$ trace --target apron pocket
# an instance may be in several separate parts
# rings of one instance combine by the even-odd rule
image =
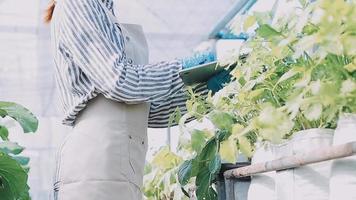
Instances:
[[[124,172],[126,177],[133,183],[140,188],[143,186],[143,182],[144,170],[145,160],[147,149],[147,139],[138,137],[137,136],[129,135],[128,138],[128,152],[127,156],[123,156],[123,160],[124,159],[121,163],[123,165],[122,168],[123,172]]]

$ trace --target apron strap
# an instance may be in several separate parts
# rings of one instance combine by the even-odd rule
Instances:
[[[105,11],[106,12],[107,12],[110,18],[119,29],[121,33],[122,37],[120,38],[122,43],[123,43],[123,48],[125,49],[122,49],[122,54],[124,58],[125,61],[127,56],[126,57],[125,46],[126,46],[125,41],[125,36],[124,32],[128,33],[126,32],[128,31],[124,28],[125,27],[121,25],[116,17],[107,7],[102,1],[103,0],[97,0],[102,7]]]

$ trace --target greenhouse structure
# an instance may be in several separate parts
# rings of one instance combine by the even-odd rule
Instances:
[[[247,200],[356,200],[356,0],[348,0],[111,0],[0,0],[0,200]]]

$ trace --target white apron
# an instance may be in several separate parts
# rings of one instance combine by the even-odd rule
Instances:
[[[149,109],[149,104],[129,105],[109,100],[100,95],[88,103],[87,108],[80,113],[72,130],[61,147],[58,154],[58,163],[56,177],[54,198],[60,200],[137,200],[142,199],[142,194],[141,189],[143,182],[143,173],[147,148],[147,133]],[[126,42],[126,54],[129,61],[135,64],[148,64],[148,52],[147,43],[141,27],[137,25],[122,24],[121,26]]]

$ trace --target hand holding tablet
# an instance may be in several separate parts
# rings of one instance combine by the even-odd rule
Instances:
[[[224,70],[224,67],[218,66],[217,61],[213,61],[205,64],[195,66],[181,70],[179,74],[185,84],[189,86],[194,84],[197,83],[207,82],[208,80],[216,74]]]
[[[205,51],[196,53],[192,56],[184,59],[182,61],[183,66],[183,70],[180,73],[180,75],[186,85],[191,85],[195,83],[206,82],[214,73],[217,69],[216,54],[214,51],[210,50],[209,51]],[[223,68],[219,67],[221,71]]]
[[[186,58],[182,60],[183,68],[184,69],[192,68],[193,67],[204,64],[216,61],[216,54],[214,51],[210,50],[206,51],[194,53],[193,56]]]
[[[214,93],[218,91],[223,88],[224,84],[231,80],[230,70],[226,70],[224,66],[219,66],[216,60],[216,56],[215,52],[211,51],[200,52],[195,54],[191,57],[187,59],[182,60],[183,65],[183,69],[180,73],[180,76],[185,84],[186,85],[192,85],[196,83],[202,83],[206,82],[208,89]]]

